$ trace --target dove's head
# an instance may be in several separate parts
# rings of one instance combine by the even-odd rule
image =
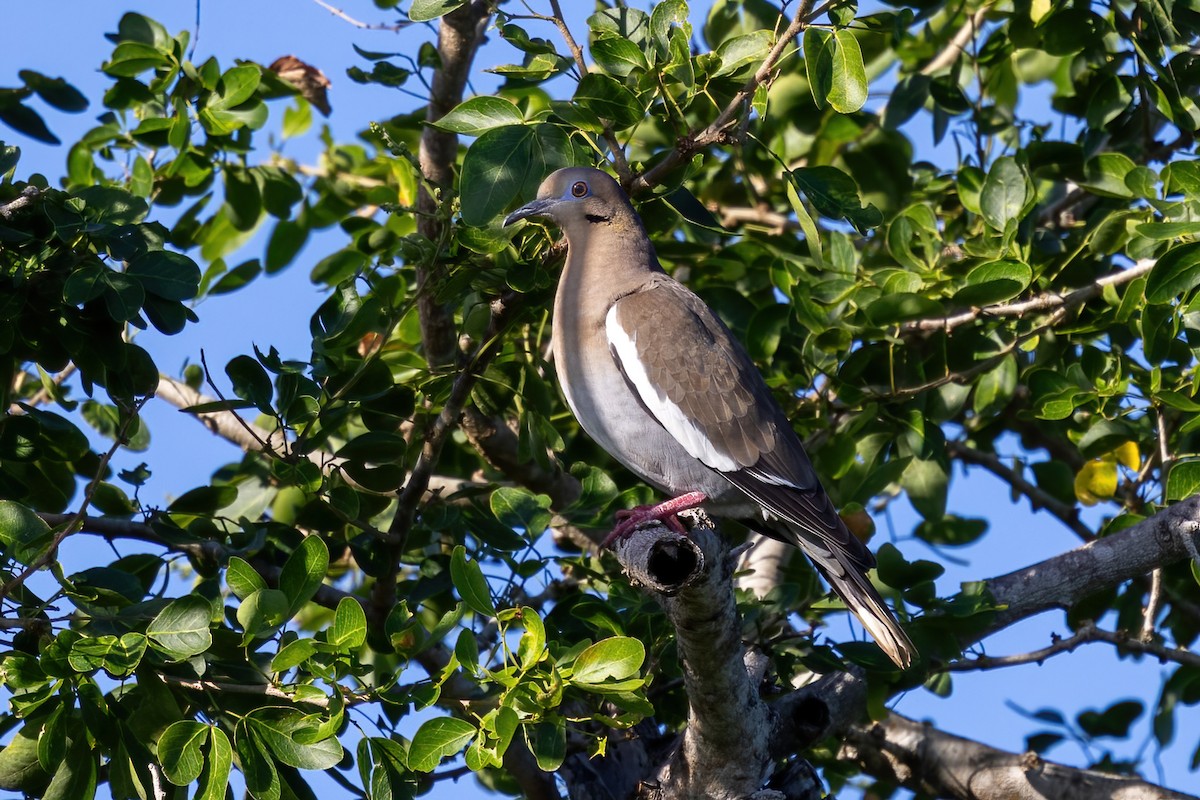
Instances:
[[[598,225],[627,224],[631,219],[641,227],[625,193],[614,179],[600,170],[583,167],[572,167],[557,170],[548,176],[539,187],[536,199],[508,215],[503,222],[507,226],[519,220],[534,217],[542,217],[553,221],[570,237],[572,232]]]

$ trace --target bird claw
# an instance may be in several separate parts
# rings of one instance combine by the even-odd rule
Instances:
[[[638,506],[632,509],[623,509],[616,512],[617,525],[601,544],[601,548],[609,548],[617,541],[626,538],[645,522],[660,522],[676,533],[686,535],[687,531],[676,515],[680,512],[698,507],[708,499],[703,492],[691,492],[653,506]]]

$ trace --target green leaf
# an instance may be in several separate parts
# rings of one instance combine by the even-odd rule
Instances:
[[[267,588],[259,590],[249,595],[238,607],[236,617],[243,630],[242,643],[247,646],[256,638],[267,638],[274,635],[279,627],[289,618],[289,604],[287,596],[280,590]]]
[[[279,588],[287,596],[289,603],[287,617],[294,616],[315,594],[322,584],[329,565],[329,553],[326,544],[319,536],[311,535],[304,538],[299,546],[294,550],[285,563],[280,575]]]
[[[342,650],[347,651],[357,649],[365,643],[367,631],[366,617],[360,602],[350,597],[344,597],[340,600],[335,613],[334,621],[329,634],[329,643]]]
[[[197,595],[187,595],[172,601],[156,616],[147,629],[147,635],[157,647],[174,660],[182,660],[204,652],[213,644],[210,628],[212,606],[208,600]]]
[[[518,659],[522,669],[529,669],[541,659],[546,647],[546,632],[544,624],[535,609],[524,606],[521,610],[522,624],[525,630],[518,643]]]
[[[43,101],[59,110],[70,113],[75,113],[85,111],[89,104],[87,99],[80,91],[60,77],[56,78],[51,78],[31,70],[19,70],[18,75],[28,88],[33,90]]]
[[[376,464],[392,464],[404,462],[407,443],[403,436],[397,433],[382,431],[372,431],[357,436],[339,449],[335,455],[344,459]]]
[[[547,495],[535,495],[526,489],[514,487],[499,487],[492,492],[489,501],[491,511],[500,522],[515,529],[522,529],[529,540],[535,539],[548,527],[552,519],[551,500]]]
[[[814,26],[810,26],[805,29],[802,40],[806,73],[814,102],[820,110],[829,105],[828,96],[832,89],[833,77],[833,62],[832,58],[833,34],[829,31]]]
[[[1200,236],[1200,222],[1150,222],[1137,225],[1135,229],[1138,234],[1154,241],[1166,241],[1181,238],[1187,238],[1191,239]]]
[[[452,581],[466,605],[477,613],[491,617],[497,615],[487,582],[477,561],[467,561],[465,546],[457,545],[452,552],[450,568]]]
[[[466,4],[467,0],[413,0],[408,13],[409,18],[414,22],[424,22],[439,18]]]
[[[1173,161],[1164,167],[1162,174],[1164,185],[1164,193],[1169,196],[1179,194],[1191,200],[1200,199],[1200,160],[1192,159],[1180,159]]]
[[[192,514],[209,515],[232,504],[238,497],[237,487],[225,485],[200,487],[187,491],[168,506],[168,511],[177,514]]]
[[[225,366],[225,371],[231,382],[234,393],[240,398],[252,403],[265,413],[271,412],[271,402],[273,395],[273,387],[270,377],[262,365],[253,357],[246,355],[238,355]]]
[[[543,178],[556,169],[570,165],[572,161],[571,145],[562,129],[549,123],[527,126],[507,126],[487,131],[471,145],[464,157],[460,182],[463,222],[478,227],[485,226],[519,198],[532,199]]]
[[[87,737],[81,731],[77,731],[65,758],[59,764],[47,789],[41,800],[89,800],[95,796],[97,780],[99,753],[90,748]]]
[[[888,325],[905,320],[939,316],[943,314],[944,310],[940,303],[921,294],[901,292],[886,294],[871,302],[863,311],[873,325]]]
[[[313,268],[310,275],[311,280],[315,283],[324,283],[328,285],[337,285],[358,274],[366,265],[368,260],[366,255],[354,249],[342,249],[319,261]]]
[[[512,102],[499,97],[482,95],[465,100],[440,119],[430,124],[439,129],[462,134],[477,136],[495,128],[523,124],[523,114]]]
[[[987,306],[1008,300],[1022,293],[1031,284],[1033,272],[1030,266],[1022,262],[1010,260],[1001,260],[984,263],[971,269],[966,278],[966,285],[954,295],[954,302],[971,306]]]
[[[774,33],[768,30],[760,30],[726,40],[720,44],[715,53],[720,60],[720,68],[713,73],[713,77],[735,74],[744,67],[761,62],[766,56],[774,42]]]
[[[259,182],[253,173],[240,167],[228,166],[222,170],[224,190],[225,210],[226,218],[235,229],[242,232],[253,231],[264,213],[262,192]]]
[[[89,672],[98,668],[103,669],[114,677],[119,678],[132,674],[140,662],[145,652],[147,644],[145,635],[135,632],[128,632],[120,637],[109,635],[82,638],[72,644],[68,661],[75,670],[82,672]]]
[[[172,724],[164,731],[159,739],[157,747],[159,761],[168,780],[176,786],[187,786],[200,777],[204,766],[204,761],[201,751],[201,745],[208,739],[209,726],[192,720],[181,720]]]
[[[271,671],[279,673],[284,672],[303,663],[318,651],[318,645],[315,639],[302,638],[293,641],[281,648],[272,660],[270,667]]]
[[[1079,441],[1077,445],[1082,455],[1086,458],[1097,458],[1113,451],[1126,442],[1134,441],[1138,438],[1136,432],[1130,424],[1121,419],[1099,419],[1091,426]]]
[[[261,80],[261,71],[257,65],[249,64],[242,64],[231,68],[224,73],[218,86],[218,100],[207,103],[207,108],[211,110],[218,109],[223,110],[235,108],[250,99],[257,89]]]
[[[194,800],[225,800],[232,766],[232,748],[226,733],[215,725],[209,728],[209,752]]]
[[[599,641],[583,650],[573,663],[572,682],[583,684],[594,684],[609,680],[622,680],[636,675],[645,658],[645,647],[640,640],[623,636],[616,636]]]
[[[885,109],[883,119],[883,127],[888,130],[895,130],[909,120],[922,108],[929,97],[931,80],[927,75],[919,74],[909,75],[897,82]]]
[[[1133,194],[1127,185],[1126,178],[1136,167],[1135,163],[1127,156],[1121,153],[1103,153],[1089,159],[1085,164],[1085,178],[1081,185],[1094,194],[1101,196],[1122,199],[1132,198]]]
[[[543,722],[523,725],[523,730],[529,749],[534,755],[539,768],[546,772],[555,772],[561,767],[566,755],[566,740],[565,719],[559,718],[552,722]]]
[[[1173,464],[1168,474],[1166,498],[1170,503],[1186,499],[1200,491],[1200,461],[1184,461]]]
[[[30,509],[18,503],[8,500],[0,500],[0,541],[7,555],[26,565],[31,564],[41,556],[54,540],[49,525]]]
[[[844,219],[855,227],[858,232],[863,234],[882,223],[882,215],[874,205],[863,206],[858,186],[852,177],[838,168],[830,166],[816,166],[797,169],[789,173],[797,189],[811,201],[820,214],[835,219]]]
[[[143,43],[165,53],[171,52],[173,40],[164,26],[153,19],[135,12],[127,12],[121,18],[118,25],[118,35],[119,41],[130,41]]]
[[[52,777],[40,766],[38,755],[39,735],[42,729],[38,723],[31,722],[21,726],[14,737],[0,751],[0,789],[19,792],[40,797]]]
[[[587,73],[579,83],[574,94],[573,101],[603,119],[611,121],[617,130],[631,127],[644,119],[644,112],[637,98],[628,88],[612,77],[599,73]]]
[[[1017,386],[1018,370],[1016,360],[1011,354],[1003,358],[997,366],[980,376],[975,385],[974,408],[977,414],[982,415],[994,413],[1007,405],[1012,398]]]
[[[1188,292],[1200,284],[1200,241],[1173,248],[1159,258],[1148,276],[1145,289],[1146,301],[1153,304],[1163,304],[1168,303]]]
[[[1055,369],[1038,369],[1030,374],[1027,380],[1030,389],[1031,399],[1036,416],[1042,419],[1053,420],[1065,419],[1073,414],[1076,407],[1075,397],[1083,393],[1081,389]]]
[[[135,319],[145,301],[145,292],[140,282],[122,273],[112,272],[107,270],[102,273],[102,278],[106,286],[103,297],[109,313],[114,320],[124,322]]]
[[[837,111],[844,114],[854,113],[863,107],[867,98],[868,84],[862,53],[857,39],[850,30],[843,29],[834,31],[830,52],[832,70],[830,91],[827,97],[829,104]]]
[[[408,761],[409,768],[418,772],[432,772],[443,758],[455,755],[475,737],[477,729],[467,721],[450,717],[439,717],[424,722],[414,735],[409,748]]]
[[[604,37],[592,42],[590,49],[595,62],[608,74],[621,78],[627,77],[636,70],[647,71],[650,67],[642,49],[629,40],[616,37]]]
[[[170,251],[159,250],[148,252],[134,259],[127,267],[126,274],[137,278],[145,291],[168,300],[185,301],[193,299],[196,295],[201,277],[201,272],[197,264],[190,258],[182,254]]]
[[[257,800],[281,800],[281,786],[278,773],[268,752],[267,746],[256,733],[248,718],[238,722],[235,737],[235,745],[239,758],[240,766],[245,778],[247,790]]]
[[[297,769],[312,770],[330,769],[341,761],[344,754],[341,745],[336,737],[331,736],[315,742],[302,742],[298,740],[310,729],[311,723],[303,712],[295,708],[268,708],[252,711],[246,721],[256,737],[263,742],[274,756],[282,763]]]
[[[981,212],[987,224],[998,231],[1003,232],[1010,221],[1018,220],[1031,194],[1031,189],[1025,172],[1014,158],[1006,156],[997,159],[988,172],[983,185],[980,198]]]
[[[1081,729],[1091,737],[1128,738],[1130,726],[1142,715],[1144,708],[1142,702],[1131,700],[1125,700],[1113,704],[1102,712],[1087,710],[1078,715],[1077,720]]]
[[[114,49],[110,60],[104,64],[102,68],[105,73],[115,77],[133,78],[146,71],[169,64],[169,58],[153,46],[139,42],[126,41],[121,43]]]

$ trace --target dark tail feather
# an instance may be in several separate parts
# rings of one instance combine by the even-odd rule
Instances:
[[[915,647],[894,617],[881,596],[864,574],[850,565],[842,564],[841,575],[835,575],[833,570],[825,569],[820,570],[839,597],[843,600],[884,652],[901,668],[908,668],[916,655]]]

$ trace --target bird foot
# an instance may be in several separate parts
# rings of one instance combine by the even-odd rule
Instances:
[[[601,548],[609,548],[617,541],[627,537],[642,524],[652,521],[660,522],[677,533],[686,534],[686,531],[676,515],[680,512],[698,507],[708,499],[703,492],[690,492],[653,506],[638,506],[632,509],[616,511],[618,524],[601,544]]]

